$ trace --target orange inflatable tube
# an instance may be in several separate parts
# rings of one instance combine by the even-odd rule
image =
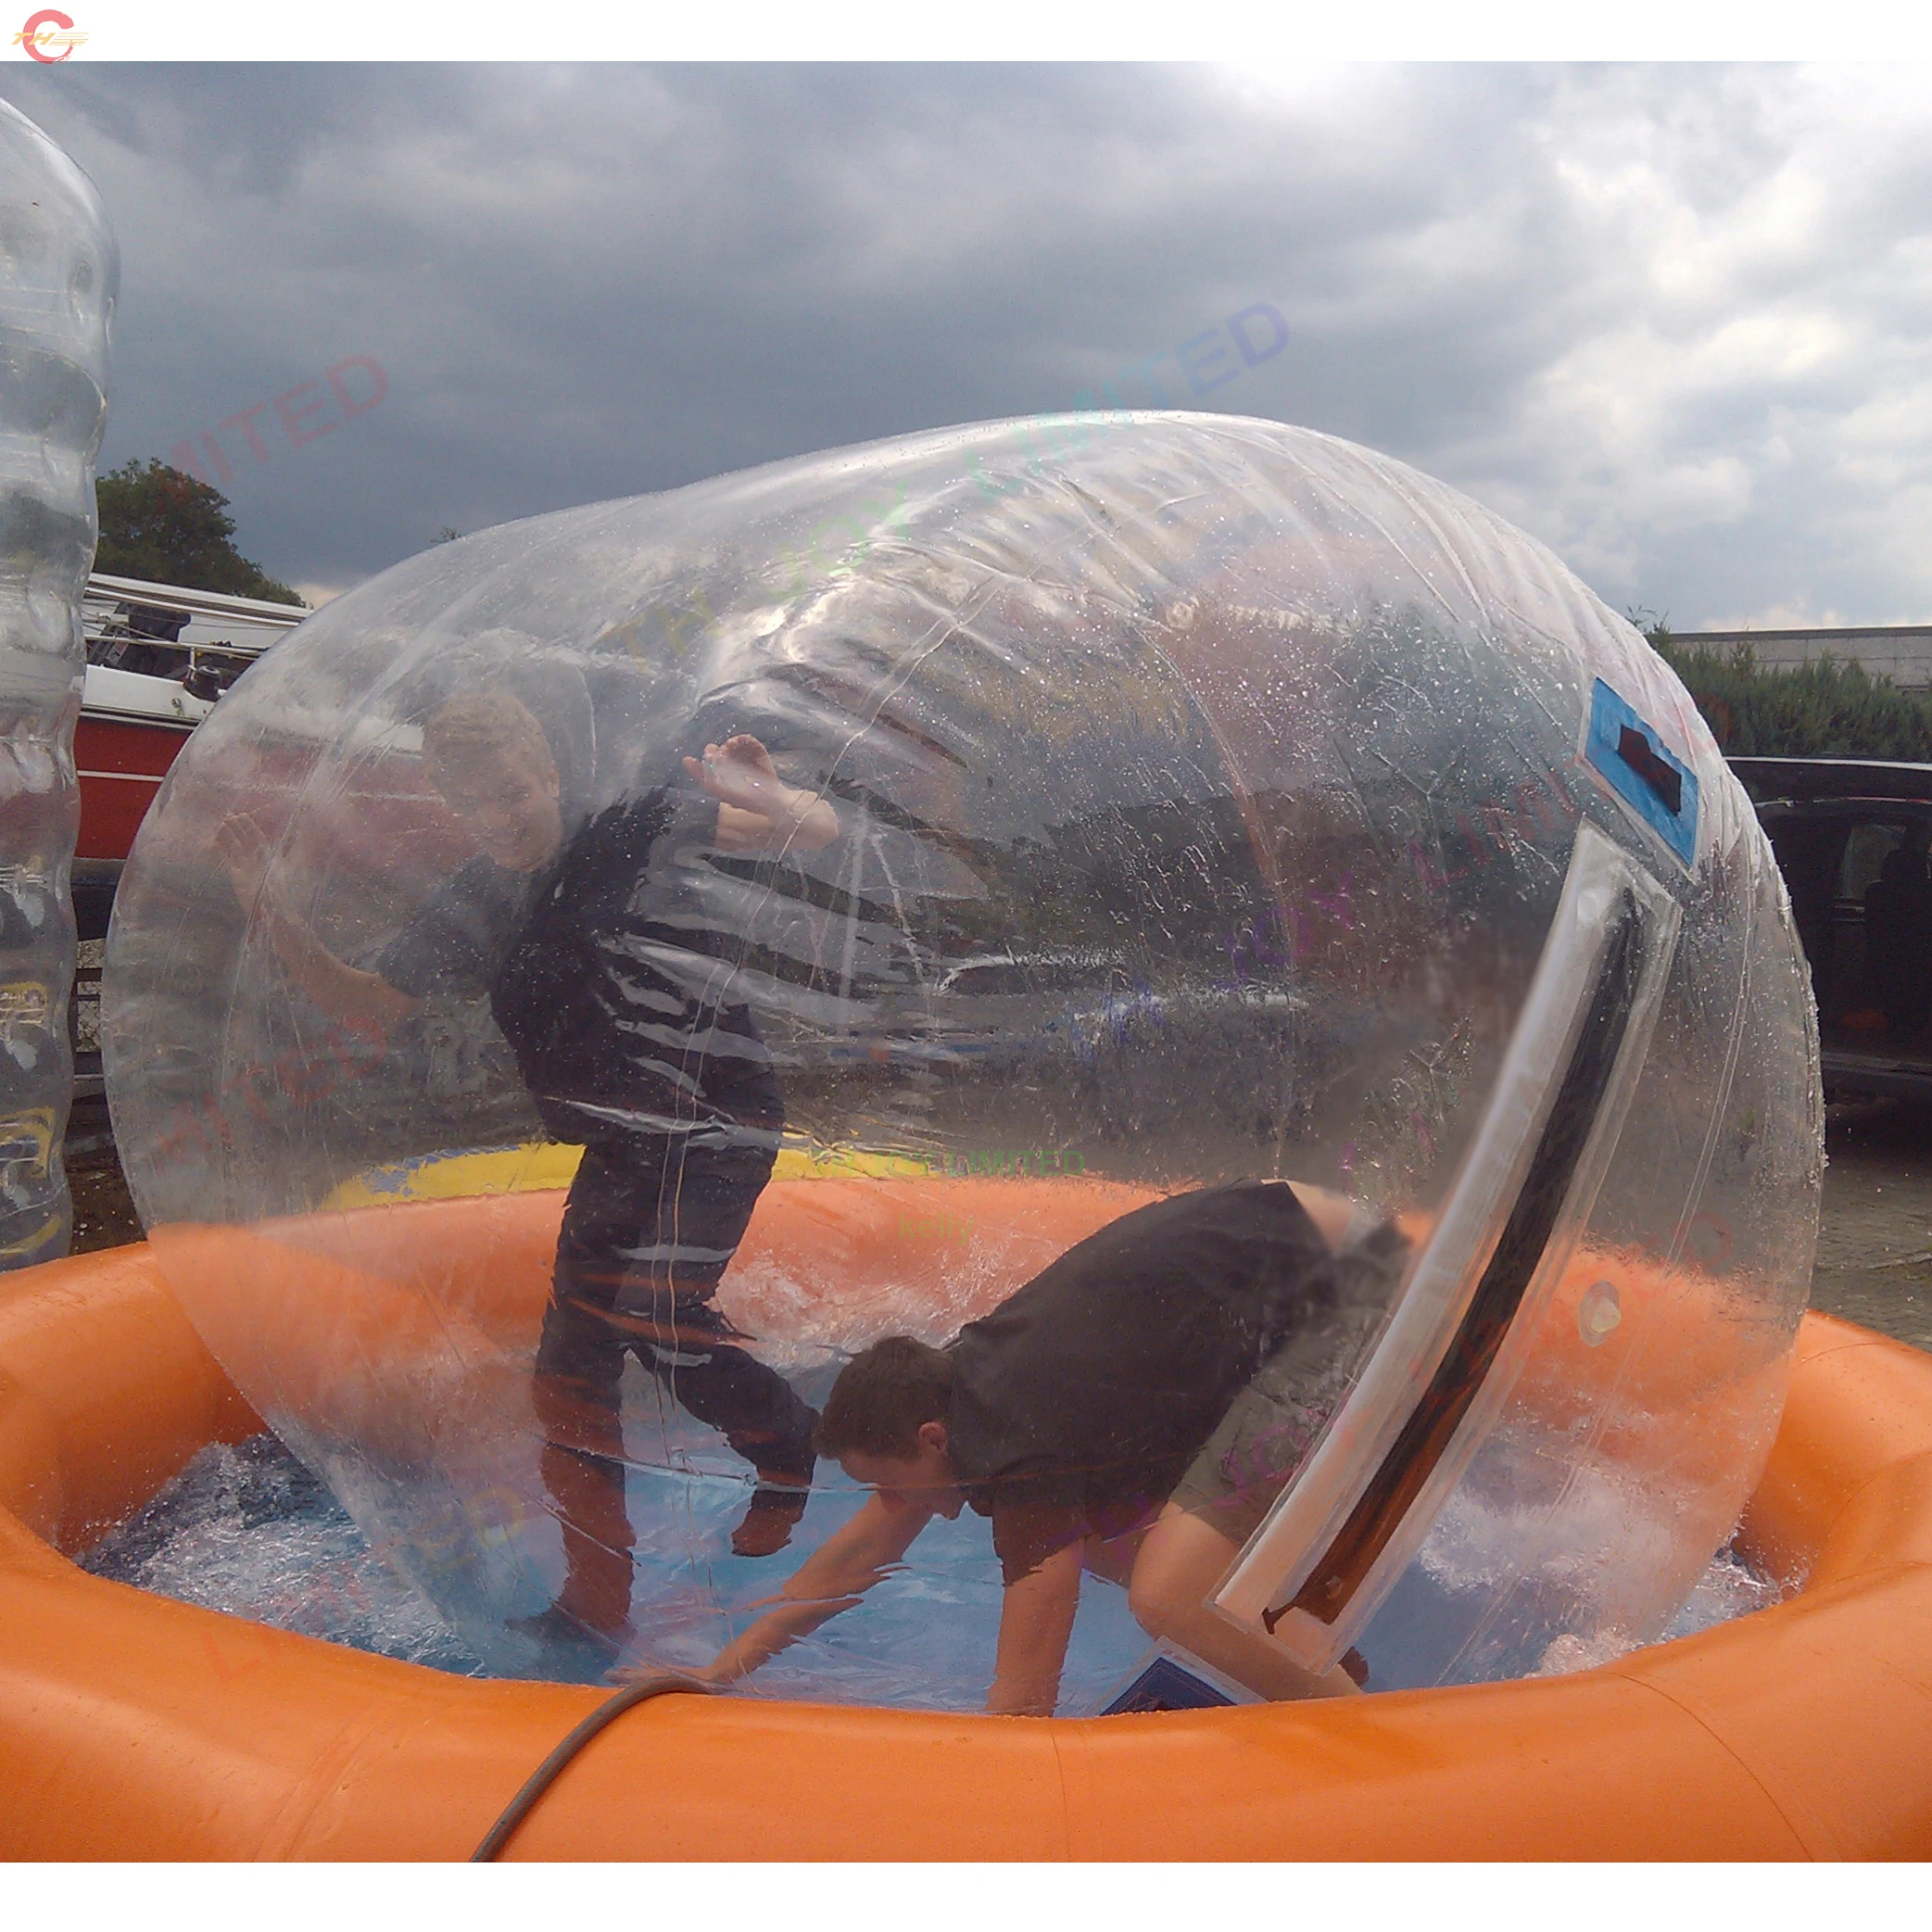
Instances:
[[[1814,1315],[1801,1331],[1784,1424],[1744,1524],[1749,1551],[1805,1587],[1775,1609],[1568,1677],[1320,1703],[1084,1720],[959,1717],[719,1698],[663,1698],[625,1713],[568,1764],[503,1853],[525,1859],[1610,1859],[1927,1858],[1932,1840],[1932,1357]],[[594,1688],[456,1678],[146,1595],[83,1573],[67,1559],[140,1506],[201,1447],[259,1427],[183,1315],[148,1248],[137,1246],[32,1269],[0,1284],[0,1850],[7,1859],[455,1859],[468,1857],[532,1770],[602,1698]],[[510,1260],[478,1290],[480,1323],[495,1293],[524,1320],[549,1205],[508,1213]],[[259,1236],[201,1232],[205,1268],[259,1264]],[[490,1219],[482,1203],[448,1203],[435,1213]]]

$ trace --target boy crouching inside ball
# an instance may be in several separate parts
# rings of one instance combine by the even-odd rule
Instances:
[[[728,1686],[853,1603],[901,1561],[928,1522],[970,1509],[988,1519],[1004,1585],[990,1712],[1052,1714],[1084,1572],[1124,1585],[1140,1624],[1270,1700],[1354,1694],[1359,1684],[1347,1665],[1311,1674],[1273,1644],[1219,1617],[1207,1598],[1294,1471],[1400,1274],[1404,1241],[1337,1195],[1296,1183],[1266,1181],[1185,1193],[1137,1209],[1088,1238],[942,1348],[895,1335],[866,1347],[840,1371],[817,1428],[817,1446],[873,1495],[800,1569],[773,1605],[697,1676]]]

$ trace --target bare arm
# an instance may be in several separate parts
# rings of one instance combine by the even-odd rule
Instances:
[[[707,1682],[724,1685],[738,1681],[843,1610],[856,1603],[903,1556],[931,1518],[932,1511],[917,1505],[875,1494],[843,1527],[834,1534],[789,1580],[774,1606],[721,1651],[710,1665],[693,1674]]]
[[[421,1001],[391,986],[377,974],[353,968],[334,955],[285,903],[268,879],[269,851],[266,838],[250,819],[229,820],[217,833],[216,851],[243,908],[259,918],[277,954],[296,986],[332,1019],[373,1021],[385,1037],[420,1006]]]
[[[1307,1182],[1289,1181],[1289,1185],[1332,1250],[1339,1251],[1356,1212],[1356,1203],[1349,1197]]]
[[[1051,1716],[1055,1706],[1062,1670],[1078,1605],[1082,1567],[1081,1547],[1077,1541],[1055,1551],[1032,1571],[1006,1586],[1003,1600],[994,1676],[986,1705],[990,1713]]]
[[[686,757],[685,768],[719,804],[717,844],[725,851],[815,852],[834,843],[840,834],[837,814],[824,797],[789,786],[780,778],[764,744],[750,734],[739,734],[720,745],[707,745],[703,759]]]

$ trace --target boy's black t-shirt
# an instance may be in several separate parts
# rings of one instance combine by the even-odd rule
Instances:
[[[460,868],[374,961],[373,970],[399,991],[419,997],[440,989],[485,994],[549,1130],[577,1141],[602,1132],[682,1132],[723,1118],[770,1128],[778,1111],[771,1059],[745,1005],[730,1002],[736,976],[723,953],[730,940],[708,920],[689,866],[715,828],[717,805],[704,795],[660,789],[610,807],[582,827],[544,869],[524,876],[479,856]]]
[[[1240,1392],[1285,1338],[1334,1298],[1334,1256],[1289,1185],[1258,1181],[1185,1193],[1135,1210],[1080,1243],[989,1315],[966,1326],[953,1343],[953,1388],[948,1420],[949,1455],[972,1508],[992,1519],[994,1543],[1009,1585],[1057,1548],[1090,1533],[1119,1534],[1166,1500]]]

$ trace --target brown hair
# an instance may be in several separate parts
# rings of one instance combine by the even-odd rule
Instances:
[[[527,762],[538,774],[554,768],[554,758],[539,723],[524,704],[507,691],[486,691],[459,694],[441,704],[423,725],[424,761],[432,782],[439,786],[516,758]]]
[[[835,1382],[814,1433],[818,1452],[835,1458],[852,1450],[877,1456],[911,1458],[918,1451],[918,1430],[924,1422],[947,1420],[953,1387],[953,1360],[949,1353],[906,1335],[886,1336],[852,1357]]]

